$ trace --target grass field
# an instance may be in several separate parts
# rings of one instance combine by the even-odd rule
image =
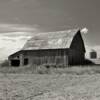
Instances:
[[[22,68],[12,68],[8,70],[7,69],[7,68],[1,68],[0,73],[0,100],[100,100],[100,66],[95,66],[91,67],[87,66],[88,67],[79,67],[63,68],[49,69],[49,73],[43,73],[39,74],[35,73],[35,74],[28,69],[30,67]],[[28,71],[26,72],[24,74],[24,70],[25,72],[27,68]],[[17,71],[21,70],[20,71],[18,74]],[[24,69],[23,73],[22,70],[22,69]],[[4,69],[6,69],[5,72],[4,71]],[[7,71],[9,72],[6,73],[6,70]],[[11,71],[12,69],[12,73]],[[16,71],[16,74],[15,72]]]

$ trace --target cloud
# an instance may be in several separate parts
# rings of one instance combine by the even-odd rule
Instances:
[[[9,41],[13,41],[14,42],[22,40],[20,41],[24,40],[23,41],[31,38],[31,36],[23,36],[13,37],[3,36],[0,38],[2,40]]]
[[[19,0],[13,0],[11,1],[17,2],[21,1]]]
[[[14,24],[0,23],[0,60],[5,58],[6,57],[7,59],[7,56],[19,50],[23,47],[27,40],[31,38],[32,35],[33,37],[33,35],[38,33],[41,31],[38,29],[38,25],[32,25],[34,26],[29,25],[19,24]]]
[[[38,32],[40,30],[36,27],[38,27],[38,25],[33,25],[33,26],[21,24],[6,24],[8,23],[4,24],[6,23],[1,23],[0,26],[0,32],[5,32],[3,33],[8,32]]]
[[[9,37],[13,37],[11,38],[22,36],[31,36],[35,34],[34,32],[9,32],[5,33],[0,33],[2,36]]]
[[[88,33],[88,29],[86,27],[82,29],[81,28],[81,33],[87,34]]]
[[[67,30],[58,31],[46,32],[38,33],[38,35],[39,35],[43,34],[41,35],[45,34],[44,35],[48,34],[52,34],[57,35],[58,33],[61,37],[63,34],[64,33],[69,33],[67,34],[74,33],[75,33],[79,30],[77,29],[69,29]]]
[[[4,33],[6,34],[1,33],[0,36],[0,60],[2,60],[6,58],[11,54],[21,49],[22,49],[22,48],[26,42],[27,40],[31,38],[31,35],[28,35],[32,33],[27,32],[12,32],[10,33]]]

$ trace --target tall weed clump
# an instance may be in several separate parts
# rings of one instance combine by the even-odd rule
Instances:
[[[9,65],[9,64],[8,60],[4,60],[0,65],[2,67],[8,67]]]

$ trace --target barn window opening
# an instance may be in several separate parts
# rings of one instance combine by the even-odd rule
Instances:
[[[18,67],[20,64],[20,60],[11,60],[11,66],[13,66]]]
[[[96,59],[97,57],[97,53],[95,52],[91,52],[90,55],[91,59]]]
[[[24,61],[24,65],[28,65],[28,58],[25,58]]]

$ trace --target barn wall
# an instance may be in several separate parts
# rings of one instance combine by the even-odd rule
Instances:
[[[82,64],[82,63],[84,59],[84,52],[80,52],[76,50],[72,49],[53,49],[49,50],[40,50],[24,51],[14,55],[11,57],[10,56],[9,63],[10,67],[11,65],[11,61],[15,59],[20,60],[20,66],[27,65],[27,64],[32,65],[37,65],[48,64],[61,65],[65,65],[63,66],[69,65]],[[27,59],[27,62],[25,62],[25,59]]]
[[[69,54],[69,65],[82,65],[84,62],[85,58],[85,54],[86,53],[82,52],[76,50],[70,49]]]
[[[24,53],[24,57],[29,59],[29,64],[34,64],[38,65],[45,64],[53,64],[64,65],[68,65],[68,50],[66,49],[62,50],[64,49],[61,50],[57,49],[59,50],[55,49],[57,50],[44,50],[30,51],[28,53],[28,51]]]
[[[70,46],[69,53],[69,64],[72,65],[79,64],[83,64],[84,63],[85,55],[85,51],[86,53],[84,42],[80,31],[78,31],[76,35],[74,37]]]

